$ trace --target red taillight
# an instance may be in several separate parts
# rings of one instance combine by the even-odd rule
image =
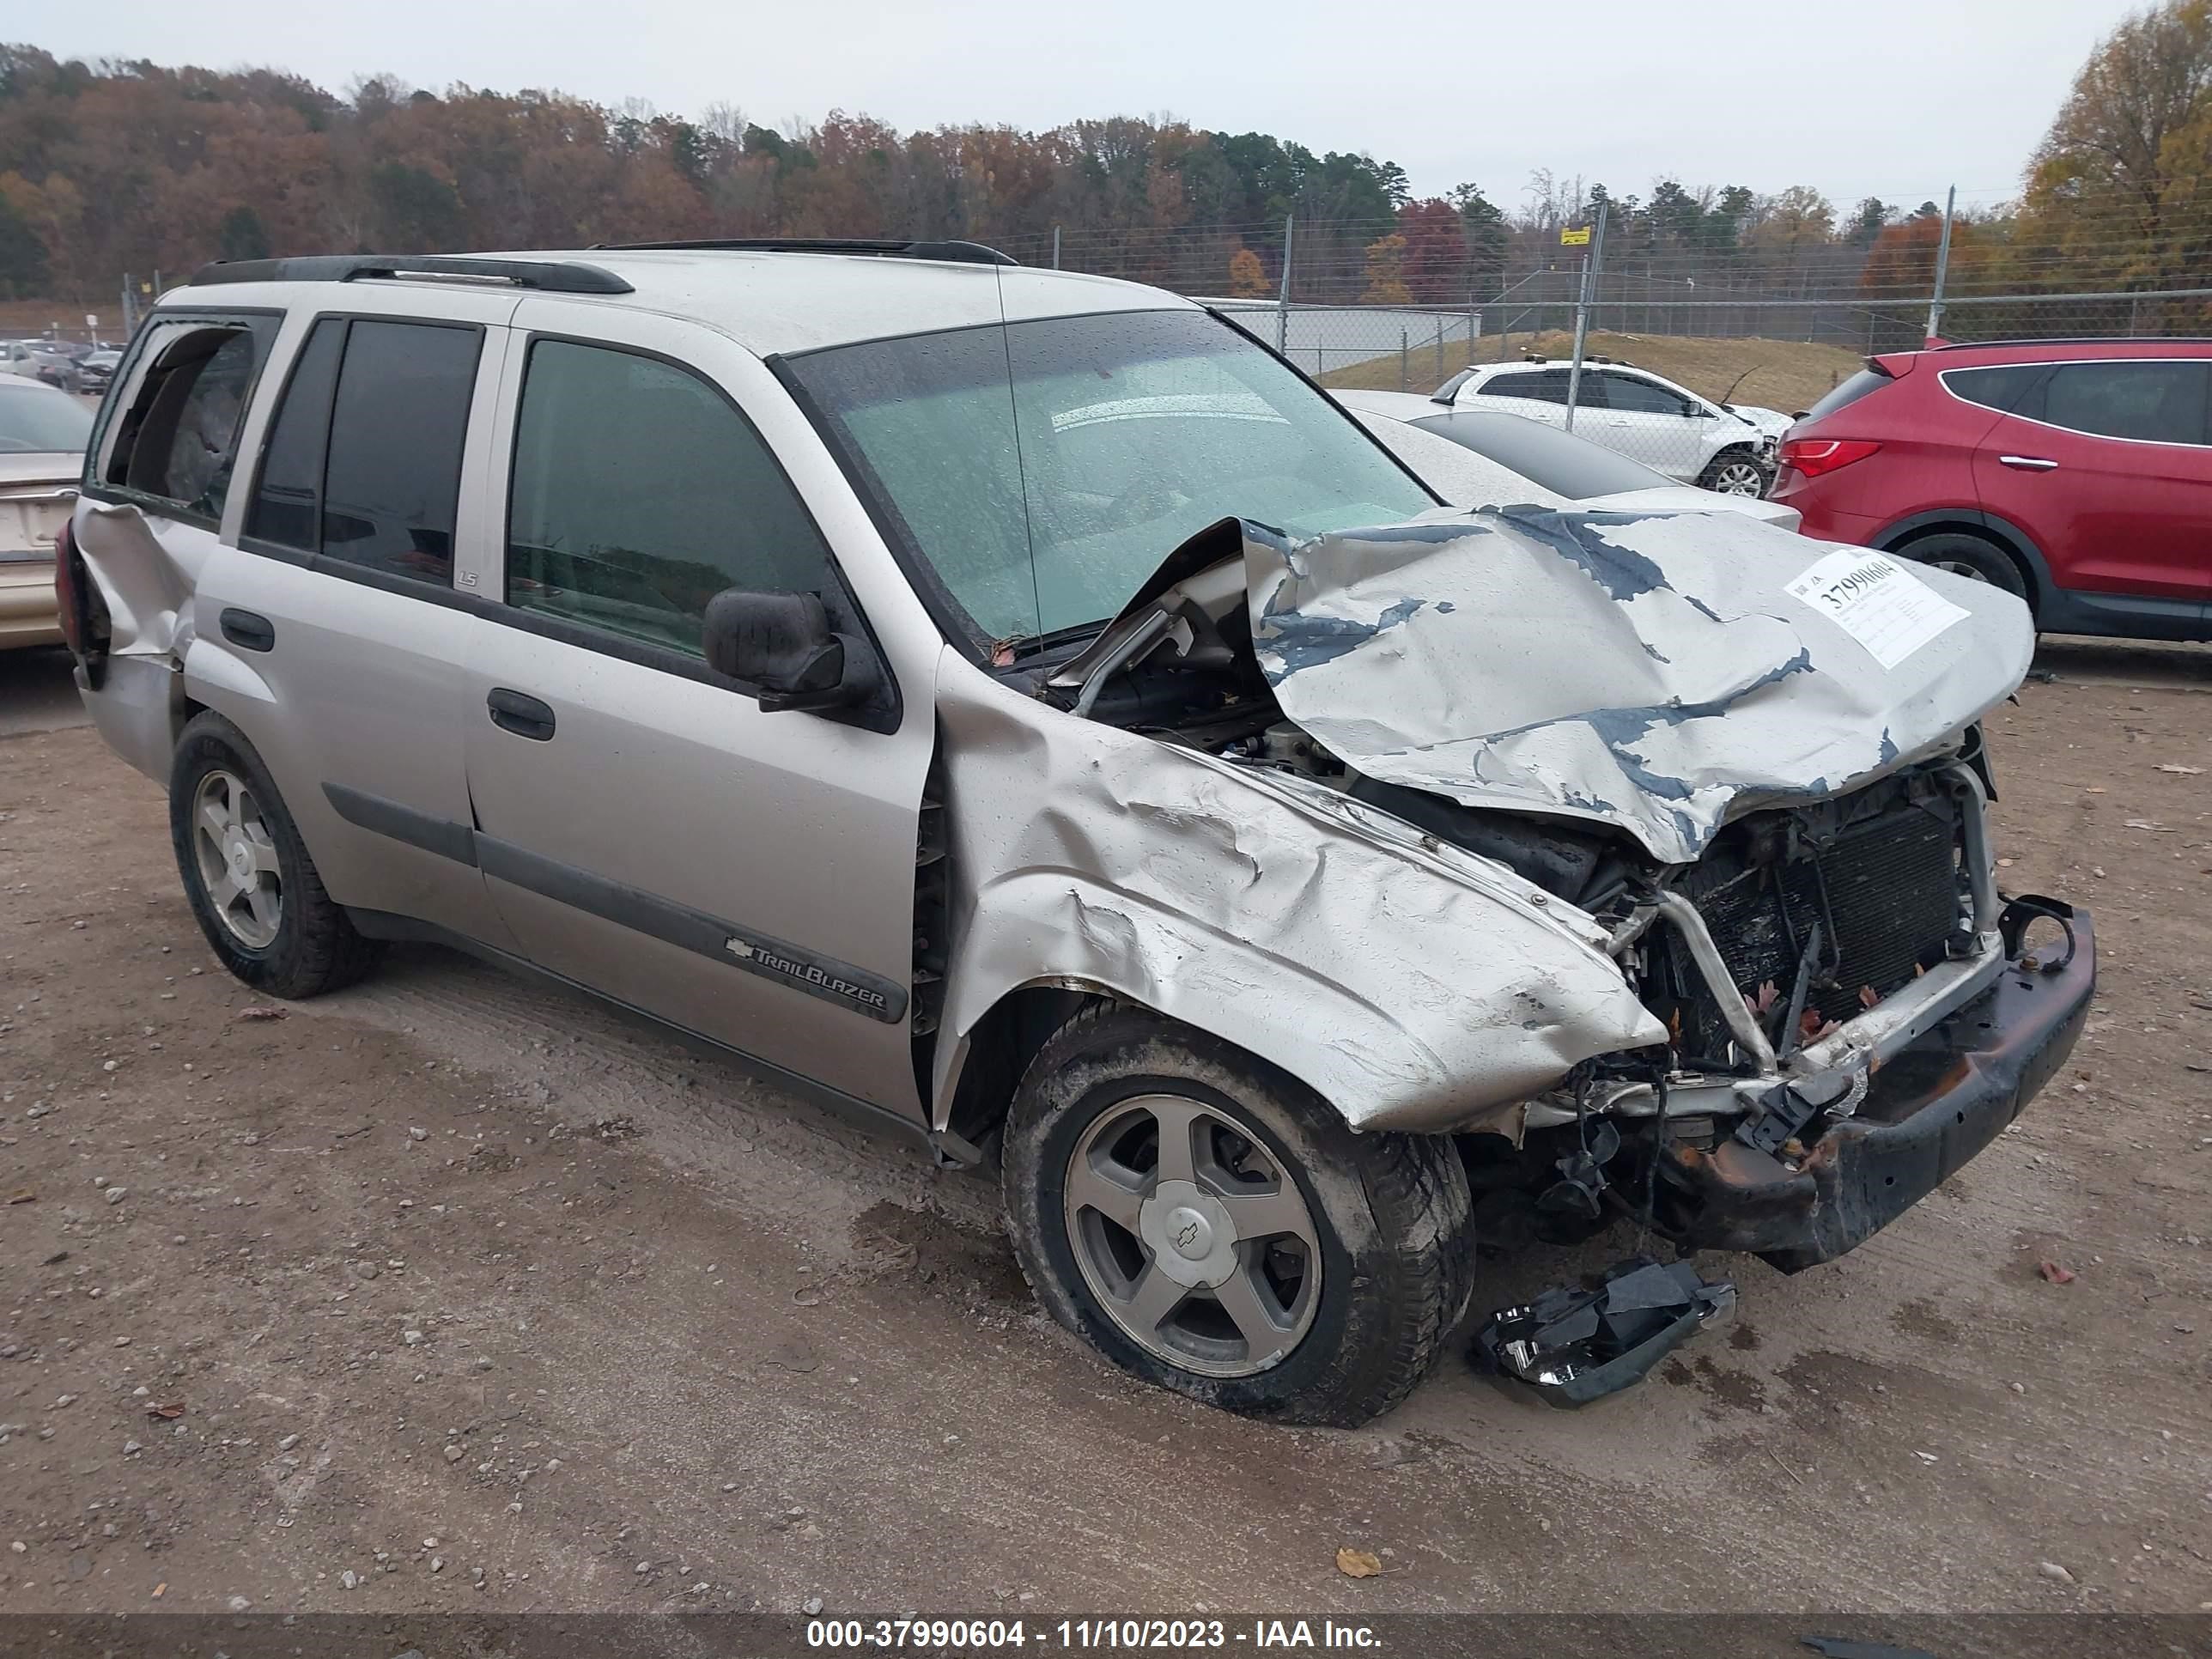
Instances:
[[[1778,454],[1779,465],[1796,470],[1808,477],[1817,477],[1871,456],[1881,449],[1881,444],[1871,441],[1798,439],[1787,441],[1781,445]]]
[[[95,690],[102,684],[107,647],[106,607],[74,543],[73,526],[65,522],[57,538],[54,581],[58,625],[72,657],[82,671],[86,683]]]
[[[87,616],[71,525],[65,520],[58,536],[55,551],[54,584],[59,626],[68,647],[75,657],[82,658],[88,633]]]

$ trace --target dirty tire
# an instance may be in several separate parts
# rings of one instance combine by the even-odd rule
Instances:
[[[170,773],[169,813],[173,846],[189,903],[210,947],[231,975],[258,991],[288,1000],[309,998],[343,988],[362,977],[374,963],[379,946],[356,932],[342,908],[330,899],[293,820],[262,761],[241,732],[210,710],[195,716],[181,732]],[[216,914],[193,846],[195,803],[203,781],[215,771],[228,771],[249,787],[276,852],[283,898],[274,939],[256,949],[235,938]]]
[[[2006,552],[1979,536],[1959,532],[1943,532],[1916,539],[1899,550],[1901,556],[1980,580],[2032,603],[2021,569]]]
[[[1476,1256],[1465,1169],[1449,1138],[1352,1132],[1328,1103],[1293,1079],[1227,1043],[1127,1005],[1099,1004],[1075,1015],[1045,1043],[1023,1077],[1005,1122],[1001,1174],[1009,1231],[1024,1276],[1052,1316],[1137,1376],[1236,1413],[1289,1423],[1352,1427],[1398,1404],[1418,1382],[1468,1304]],[[1310,1324],[1289,1352],[1267,1369],[1235,1377],[1215,1376],[1170,1363],[1133,1341],[1107,1312],[1079,1266],[1064,1206],[1070,1157],[1094,1124],[1143,1096],[1180,1096],[1230,1119],[1295,1182],[1321,1243],[1321,1285]]]
[[[1708,464],[1698,481],[1700,488],[1722,493],[1756,497],[1764,495],[1772,479],[1772,474],[1751,451],[1740,448],[1724,451]]]

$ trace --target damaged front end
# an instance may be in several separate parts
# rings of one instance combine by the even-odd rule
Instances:
[[[1747,520],[1513,509],[1436,513],[1403,525],[1291,543],[1253,524],[1221,524],[1181,548],[1118,618],[1079,653],[1035,673],[1035,695],[1097,723],[1149,735],[1249,773],[1269,787],[1494,866],[1553,919],[1587,935],[1650,1020],[1630,1047],[1573,1028],[1548,1033],[1559,1071],[1535,1089],[1429,1091],[1420,1104],[1380,1110],[1333,1095],[1354,1126],[1468,1133],[1490,1231],[1584,1237],[1624,1211],[1685,1247],[1753,1250],[1786,1270],[1830,1259],[1864,1241],[1989,1143],[2064,1059],[2085,1018],[2095,977],[2089,918],[2055,901],[2001,896],[1984,823],[1994,787],[1978,722],[2024,678],[2033,641],[2026,611],[2011,595],[1859,550],[1831,549]],[[1468,1017],[1496,1018],[1494,987]]]

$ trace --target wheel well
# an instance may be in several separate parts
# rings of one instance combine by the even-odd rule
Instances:
[[[1054,1032],[1085,1007],[1110,1000],[1098,994],[1048,987],[1030,987],[1012,991],[988,1011],[969,1035],[967,1060],[956,1091],[948,1127],[968,1141],[980,1145],[1004,1117],[1015,1091],[1032,1060]]]
[[[2039,610],[2042,591],[2033,564],[2008,538],[1985,524],[1960,520],[1917,525],[1907,533],[1890,538],[1883,546],[1883,551],[1904,553],[1913,545],[1937,535],[1962,535],[1981,541],[2009,559],[2021,575],[2032,611]]]

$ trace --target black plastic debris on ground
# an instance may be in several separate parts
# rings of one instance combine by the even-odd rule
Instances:
[[[1934,1656],[1923,1650],[1902,1648],[1883,1644],[1822,1636],[1801,1637],[1802,1644],[1830,1659],[1936,1659]]]
[[[1734,1308],[1737,1293],[1731,1281],[1703,1279],[1688,1261],[1663,1266],[1640,1255],[1608,1268],[1589,1289],[1557,1288],[1544,1291],[1526,1305],[1498,1310],[1477,1334],[1472,1360],[1481,1371],[1531,1387],[1545,1402],[1559,1407],[1576,1407],[1626,1389],[1647,1376],[1659,1360],[1717,1316]]]

